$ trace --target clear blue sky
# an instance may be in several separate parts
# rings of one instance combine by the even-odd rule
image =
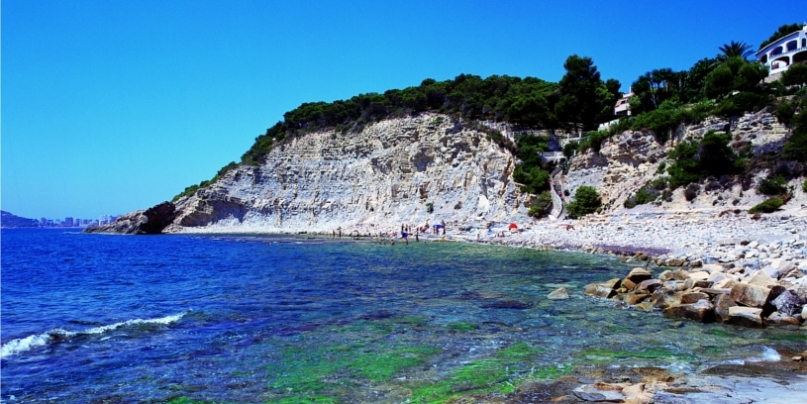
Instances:
[[[807,6],[803,0],[767,2],[751,1],[377,1],[171,1],[74,1],[2,0],[2,209],[27,218],[95,217],[144,209],[171,198],[187,186],[212,177],[219,168],[240,158],[257,136],[283,117],[283,113],[305,102],[342,100],[357,94],[418,85],[424,78],[449,79],[459,74],[532,76],[556,82],[563,76],[563,61],[572,53],[592,57],[603,78],[617,78],[625,89],[640,75],[655,68],[688,69],[697,59],[718,54],[718,47],[734,39],[756,46],[783,24],[807,21]]]

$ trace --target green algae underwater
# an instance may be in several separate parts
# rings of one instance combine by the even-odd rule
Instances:
[[[581,295],[583,285],[625,275],[633,267],[609,257],[576,253],[448,243],[424,243],[396,247],[365,244],[329,244],[329,248],[346,248],[360,254],[363,262],[386,276],[383,282],[363,289],[356,297],[370,304],[373,310],[359,313],[346,310],[333,319],[305,324],[282,334],[269,335],[245,349],[256,352],[234,372],[232,387],[237,389],[239,377],[246,383],[263,382],[263,393],[246,401],[272,403],[344,403],[363,402],[386,403],[439,403],[473,394],[509,394],[525,382],[549,380],[602,368],[652,367],[680,373],[698,371],[714,365],[766,360],[777,354],[774,348],[797,349],[804,340],[804,331],[778,329],[754,330],[716,324],[701,324],[663,318],[659,313],[645,313]],[[180,394],[168,403],[223,403],[232,401],[206,401],[203,394]],[[557,287],[567,287],[572,298],[553,302],[545,296]],[[401,271],[405,271],[408,279],[399,284]]]

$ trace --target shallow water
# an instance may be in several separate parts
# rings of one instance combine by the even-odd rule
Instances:
[[[801,330],[757,330],[691,323],[617,307],[611,302],[582,297],[583,285],[625,275],[630,268],[604,256],[437,242],[390,246],[363,241],[266,236],[152,236],[134,237],[79,234],[61,230],[2,230],[2,393],[3,402],[87,402],[97,398],[112,402],[152,401],[297,402],[304,399],[322,402],[426,402],[472,391],[508,391],[525,379],[557,377],[579,366],[604,365],[621,367],[660,366],[676,371],[695,371],[715,364],[777,358],[774,348],[800,348],[807,338]],[[545,296],[560,285],[569,288],[573,298],[563,301],[548,301]]]

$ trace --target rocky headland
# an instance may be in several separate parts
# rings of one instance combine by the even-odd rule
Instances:
[[[696,196],[688,198],[680,188],[659,201],[627,209],[624,202],[661,171],[676,143],[699,138],[709,130],[731,130],[733,147],[752,146],[753,153],[768,154],[780,151],[788,130],[769,113],[760,112],[729,121],[715,118],[693,125],[680,125],[669,142],[659,143],[650,131],[628,131],[606,140],[598,152],[590,150],[573,158],[567,173],[556,172],[556,206],[566,191],[572,196],[579,185],[596,186],[605,204],[600,212],[575,220],[565,219],[557,205],[548,218],[534,219],[526,214],[536,197],[521,191],[512,174],[519,159],[478,126],[433,113],[376,122],[357,133],[325,130],[290,139],[275,146],[260,165],[241,165],[226,172],[215,182],[173,202],[125,215],[113,223],[88,231],[133,234],[176,233],[297,233],[392,237],[405,225],[415,228],[446,222],[445,234],[422,234],[423,239],[440,239],[617,254],[643,265],[677,267],[656,280],[652,287],[637,289],[642,282],[609,281],[610,291],[597,294],[629,304],[642,304],[703,321],[721,320],[744,323],[721,315],[718,305],[756,308],[754,317],[739,309],[757,325],[765,323],[803,324],[805,317],[801,311],[807,301],[807,197],[800,187],[800,179],[791,180],[791,200],[776,213],[750,216],[748,209],[766,198],[753,189],[768,173],[764,170],[757,172],[749,184],[716,179],[699,190]],[[694,315],[687,309],[701,312],[706,300],[715,314]],[[735,288],[746,287],[746,294],[766,295],[752,302]],[[777,298],[788,301],[786,311],[772,303]],[[517,223],[518,231],[511,231],[510,223]],[[695,306],[671,310],[683,304]]]

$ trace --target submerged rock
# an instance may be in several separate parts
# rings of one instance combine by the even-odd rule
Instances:
[[[569,297],[568,290],[564,287],[562,287],[555,290],[547,295],[547,298],[551,300],[559,300],[568,299]]]

